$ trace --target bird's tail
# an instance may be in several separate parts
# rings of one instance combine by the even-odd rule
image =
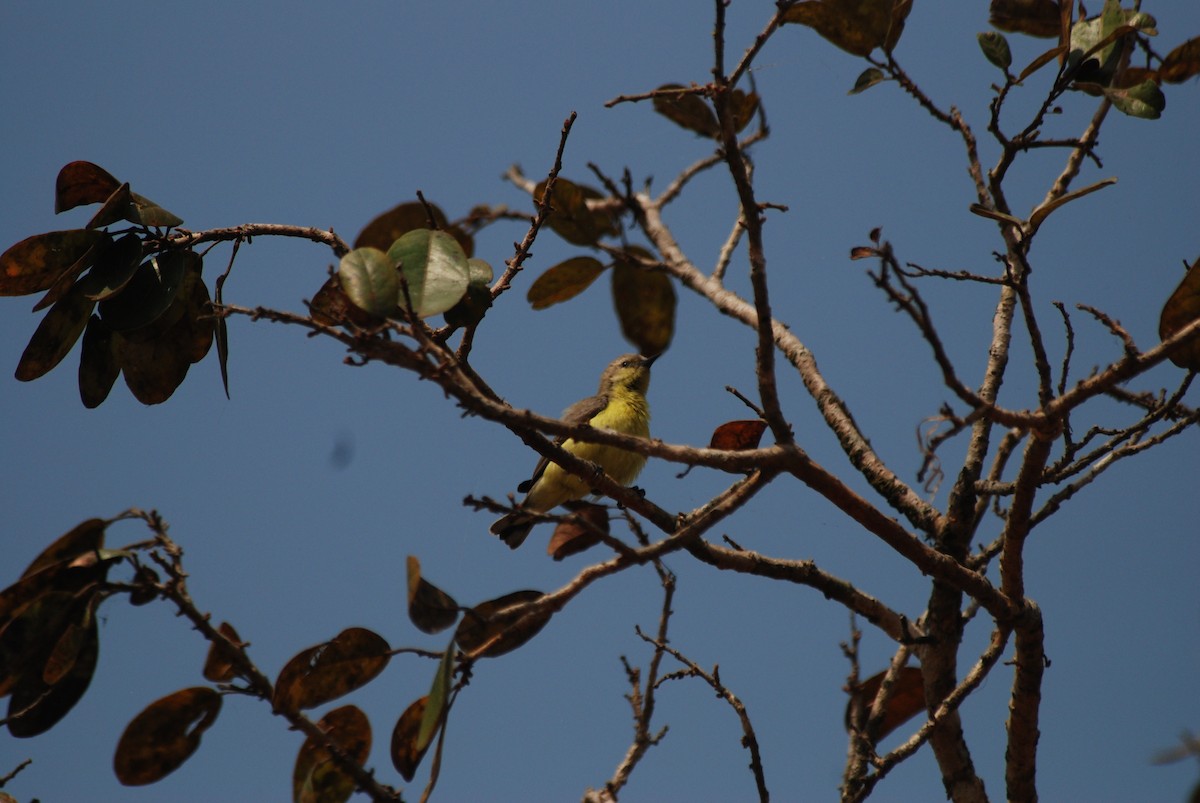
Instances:
[[[515,511],[502,517],[493,523],[489,529],[491,533],[497,536],[512,549],[518,548],[524,541],[535,523],[535,519],[525,512],[521,511]]]

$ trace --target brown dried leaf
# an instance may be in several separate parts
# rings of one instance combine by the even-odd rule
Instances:
[[[687,88],[680,84],[669,83],[658,87],[656,91],[668,93],[654,96],[653,103],[655,111],[684,128],[709,138],[717,138],[720,134],[720,126],[714,111],[706,99],[693,92],[672,92],[672,90],[683,90]]]
[[[670,277],[662,272],[643,268],[636,259],[617,259],[613,266],[612,281],[613,302],[621,325],[623,335],[644,355],[658,355],[666,350],[673,337],[676,297]],[[643,249],[633,246],[628,251],[652,262],[652,256]]]
[[[788,8],[782,22],[801,24],[812,28],[821,36],[839,48],[858,56],[868,56],[877,46],[889,53],[894,48],[903,30],[906,18],[911,9],[911,0],[805,0]]]
[[[282,669],[275,684],[273,704],[277,711],[290,711],[308,709],[330,701],[365,685],[381,673],[390,659],[390,646],[382,637],[367,629],[355,627],[344,630],[332,640],[309,648],[294,656]]]
[[[545,596],[542,592],[523,589],[486,602],[464,611],[464,615],[456,630],[455,641],[463,651],[477,657],[495,657],[515,650],[536,635],[549,620],[551,615],[549,611],[542,612],[517,628],[512,627],[527,614],[526,605]]]
[[[598,260],[589,256],[577,256],[559,263],[549,268],[534,281],[527,292],[527,299],[534,310],[539,310],[574,297],[590,286],[606,267]]]
[[[424,696],[410,704],[398,720],[392,734],[390,755],[394,766],[406,782],[411,782],[420,763],[429,745],[418,747],[418,738],[429,697]]]
[[[212,642],[208,651],[202,673],[204,678],[210,681],[218,683],[225,683],[234,679],[237,675],[235,664],[228,647],[219,642]],[[218,632],[235,644],[244,646],[236,630],[228,622],[222,622],[218,628]]]
[[[1166,340],[1192,322],[1200,318],[1200,257],[1188,269],[1184,278],[1169,298],[1164,306],[1160,317],[1159,330],[1160,338]],[[1200,334],[1192,337],[1171,354],[1170,359],[1177,366],[1191,370],[1200,370]]]
[[[122,183],[99,166],[87,161],[73,161],[62,168],[57,176],[55,194],[55,214],[59,213],[81,205],[104,202]]]
[[[570,507],[574,518],[583,520],[564,520],[557,525],[550,539],[546,552],[556,561],[584,551],[601,541],[596,529],[606,534],[610,531],[608,512],[604,506],[585,502],[579,502]]]
[[[410,619],[417,628],[426,633],[432,634],[447,629],[457,621],[459,609],[457,602],[449,595],[422,577],[419,560],[410,554],[407,558],[408,609]]]
[[[335,763],[327,747],[310,736],[298,752],[293,774],[293,802],[298,803],[344,803],[354,793],[357,783]],[[370,724],[365,714],[352,704],[329,711],[317,724],[346,755],[361,766],[368,758],[372,741]]]
[[[727,422],[717,427],[712,436],[709,448],[733,451],[757,448],[766,427],[766,422],[759,419],[752,420],[738,420]]]
[[[1060,38],[1062,27],[1059,4],[1053,0],[991,0],[990,9],[990,24],[1003,31],[1022,33],[1035,37],[1050,38]]]
[[[43,318],[22,354],[14,376],[20,381],[31,381],[44,375],[56,366],[72,348],[83,332],[97,302],[88,299],[76,285],[53,305]]]
[[[1194,37],[1175,48],[1165,57],[1158,73],[1162,80],[1171,83],[1180,83],[1200,73],[1200,37]]]
[[[209,687],[193,687],[180,690],[154,702],[137,715],[127,726],[119,741],[114,758],[114,770],[119,782],[129,786],[145,785],[158,781],[182,765],[199,747],[201,735],[213,724],[220,710],[222,701],[221,695]]]
[[[69,271],[72,277],[83,271],[95,256],[97,247],[111,238],[106,232],[75,229],[34,235],[13,245],[0,256],[0,296],[19,296],[47,290]]]

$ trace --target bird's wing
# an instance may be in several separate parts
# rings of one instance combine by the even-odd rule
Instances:
[[[565,410],[561,419],[567,425],[574,426],[588,422],[608,405],[608,394],[597,394],[574,403]],[[536,467],[531,477],[518,486],[518,492],[527,493],[542,475],[550,461],[543,456]],[[554,443],[559,446],[564,442],[565,438],[557,438]]]

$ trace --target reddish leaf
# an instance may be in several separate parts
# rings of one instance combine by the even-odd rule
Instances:
[[[559,523],[552,534],[547,549],[548,554],[557,561],[569,556],[585,551],[600,542],[600,536],[596,533],[597,529],[606,534],[609,532],[609,519],[607,509],[602,505],[580,502],[571,507],[573,518],[584,521],[566,520]]]
[[[884,709],[884,714],[877,731],[870,734],[874,741],[881,740],[916,715],[926,709],[922,673],[918,667],[903,667],[897,675]],[[855,724],[861,728],[869,714],[871,706],[887,673],[883,671],[857,685],[853,690],[846,709],[845,722],[848,730]],[[857,724],[853,722],[856,715],[862,718]]]
[[[456,226],[449,226],[445,215],[437,205],[429,203],[428,207],[432,215],[432,225],[425,205],[418,201],[413,201],[400,204],[376,217],[363,229],[354,242],[353,248],[372,247],[387,252],[396,239],[409,231],[433,227],[444,230],[456,239],[469,257],[473,255],[474,243],[472,236]]]
[[[457,621],[459,606],[455,600],[439,588],[430,583],[421,576],[419,559],[410,555],[407,560],[408,608],[409,617],[415,626],[423,632],[433,634],[452,626]]]
[[[839,48],[858,56],[867,56],[877,47],[891,53],[899,39],[912,4],[911,0],[805,0],[788,8],[782,22],[801,24],[812,28],[821,36]]]
[[[759,419],[752,420],[739,420],[727,422],[714,429],[709,448],[733,451],[757,448],[767,423]]]
[[[120,186],[120,182],[101,167],[86,161],[75,161],[63,166],[56,179],[55,202],[55,213],[59,213],[81,205],[104,202]]]
[[[143,710],[128,724],[119,741],[114,758],[114,770],[119,782],[129,786],[145,785],[158,781],[182,765],[199,747],[201,735],[213,724],[220,710],[222,701],[221,695],[208,687],[193,687],[180,690],[156,701]]]
[[[293,774],[293,802],[298,803],[342,803],[350,798],[357,786],[356,782],[337,765],[326,746],[310,736],[304,743],[298,753]],[[368,758],[372,741],[370,725],[366,715],[355,706],[347,705],[330,711],[316,724],[348,757],[361,766]]]
[[[291,659],[281,671],[275,685],[273,704],[277,711],[292,711],[315,707],[348,693],[368,683],[381,673],[389,661],[390,646],[382,637],[365,628],[347,628],[332,640],[304,650]]]

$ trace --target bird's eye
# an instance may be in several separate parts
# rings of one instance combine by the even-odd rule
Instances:
[[[626,360],[621,362],[620,366],[624,368],[628,367],[632,364],[630,361]]]

